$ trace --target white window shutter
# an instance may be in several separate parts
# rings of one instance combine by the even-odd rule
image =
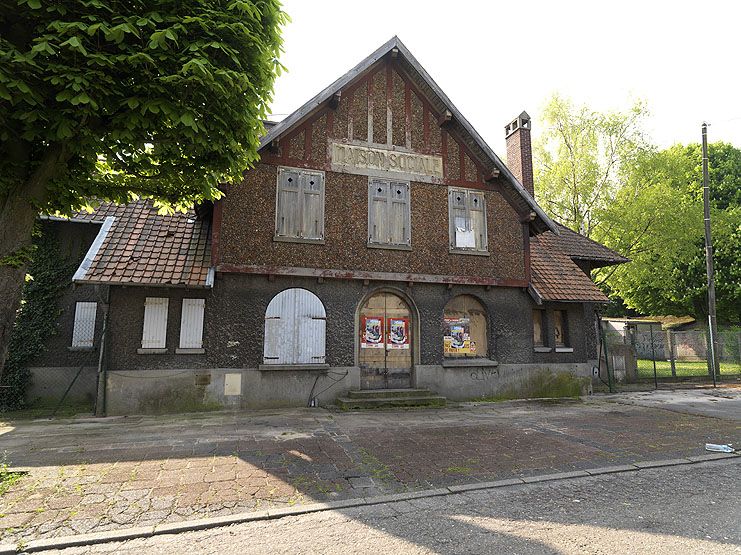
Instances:
[[[300,176],[298,171],[280,168],[278,174],[277,200],[276,207],[276,235],[287,237],[299,237],[300,229]]]
[[[300,176],[301,190],[301,196],[300,211],[302,222],[300,233],[300,237],[311,239],[324,239],[324,175],[320,173],[308,172],[302,172]]]
[[[487,234],[486,215],[485,198],[483,193],[469,191],[467,204],[470,217],[471,227],[473,231],[475,239],[475,249],[481,251],[487,251]]]
[[[179,348],[184,349],[202,349],[202,343],[205,299],[193,299],[187,298],[182,301],[180,336]]]
[[[389,242],[388,215],[388,203],[389,183],[383,181],[372,179],[369,183],[369,195],[368,199],[369,207],[369,229],[368,231],[370,243],[384,244]]]
[[[142,348],[147,349],[162,349],[166,348],[167,316],[168,312],[168,298],[163,298],[147,297],[145,301],[145,308],[142,341]]]
[[[389,205],[388,215],[389,243],[399,245],[409,245],[411,236],[410,231],[409,219],[410,213],[409,190],[409,184],[404,182],[391,182],[389,185]]]
[[[72,347],[94,347],[94,339],[97,304],[96,302],[76,302],[75,315],[72,342]]]
[[[304,289],[293,288],[282,291],[273,298],[267,307],[265,319],[264,354],[264,364],[308,364],[323,363],[325,359],[326,327],[326,317],[323,305],[317,296]]]

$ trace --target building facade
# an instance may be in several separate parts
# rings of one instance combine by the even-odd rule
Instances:
[[[161,216],[144,200],[125,206],[102,205],[94,214],[78,214],[67,225],[99,230],[74,278],[74,291],[60,323],[60,337],[91,353],[98,384],[95,394],[102,413],[121,414],[328,404],[351,389],[428,388],[453,400],[476,399],[520,390],[542,372],[566,372],[589,377],[597,358],[596,306],[607,300],[588,277],[592,268],[627,261],[619,255],[553,222],[534,201],[529,118],[524,112],[506,127],[508,165],[499,159],[397,38],[392,39],[282,122],[268,125],[260,148],[261,160],[240,185],[227,187],[223,199],[185,215]],[[33,372],[37,383],[65,369],[40,364]]]

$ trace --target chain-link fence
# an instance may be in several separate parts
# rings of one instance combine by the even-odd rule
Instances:
[[[679,330],[663,330],[660,323],[639,322],[641,323],[627,323],[618,330],[603,324],[603,333],[604,343],[614,370],[617,381],[636,381],[645,380],[676,381],[705,379],[712,380],[711,365],[712,354],[708,331],[703,329]],[[718,336],[718,351],[719,367],[716,371],[716,380],[735,380],[741,377],[741,328],[719,329]]]

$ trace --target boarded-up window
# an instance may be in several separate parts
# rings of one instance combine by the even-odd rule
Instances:
[[[544,324],[544,310],[533,310],[533,336],[534,344],[537,348],[539,346],[541,347],[546,345],[545,341]]]
[[[279,168],[278,177],[276,211],[276,238],[283,238],[313,240],[324,240],[324,173],[288,168]]]
[[[487,251],[487,232],[485,198],[483,192],[467,189],[449,188],[449,232],[450,248],[458,250]]]
[[[202,349],[203,322],[204,318],[205,299],[191,299],[185,298],[182,302],[180,336],[179,349]]]
[[[265,317],[264,364],[320,364],[325,362],[326,323],[326,314],[323,304],[317,296],[304,289],[295,288],[282,291],[272,299],[267,308]]]
[[[93,348],[97,307],[97,302],[76,302],[75,317],[71,347],[88,348]]]
[[[147,297],[145,301],[144,324],[143,323],[142,349],[162,349],[166,348],[166,339],[168,304],[168,298],[161,298]]]
[[[554,319],[553,323],[554,327],[554,331],[555,347],[565,347],[569,346],[568,327],[567,313],[564,311],[556,310],[554,313]]]
[[[472,296],[462,295],[453,298],[445,305],[443,323],[444,357],[487,357],[488,349],[487,333],[488,325],[487,313],[481,303]]]
[[[410,184],[406,182],[391,181],[371,178],[369,182],[368,208],[369,244],[405,246],[410,246],[411,242],[410,215]]]

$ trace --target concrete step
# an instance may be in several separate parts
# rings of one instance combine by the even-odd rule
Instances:
[[[383,389],[361,390],[352,390],[347,393],[347,397],[354,399],[381,398],[402,397],[422,397],[434,394],[428,389],[419,389],[405,388],[403,389]]]
[[[442,407],[446,405],[446,398],[441,396],[433,395],[427,395],[415,397],[405,397],[367,398],[359,399],[355,398],[343,397],[337,398],[336,403],[338,407],[344,410],[361,409],[372,409],[402,407]]]

